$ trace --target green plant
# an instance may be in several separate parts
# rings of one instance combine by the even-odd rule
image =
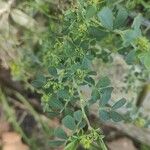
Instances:
[[[89,112],[89,108],[95,103],[99,103],[99,116],[101,121],[106,121],[110,119],[116,122],[122,121],[125,117],[117,110],[124,105],[127,101],[123,98],[112,104],[110,102],[113,89],[111,86],[111,82],[109,78],[105,76],[100,78],[99,81],[95,80],[96,72],[92,67],[93,60],[96,58],[100,59],[106,63],[110,62],[110,54],[113,53],[121,53],[129,65],[134,64],[138,64],[149,71],[150,69],[150,44],[147,38],[143,36],[140,28],[142,21],[142,16],[138,15],[134,20],[130,28],[125,26],[124,25],[128,16],[127,10],[120,5],[105,6],[109,1],[90,0],[86,1],[82,0],[77,0],[76,5],[64,12],[59,21],[62,25],[55,29],[52,25],[50,31],[47,36],[43,41],[41,48],[44,53],[42,60],[44,66],[48,68],[48,72],[43,75],[41,72],[32,83],[36,88],[40,90],[43,95],[42,98],[42,104],[45,111],[49,112],[50,115],[62,118],[62,124],[67,128],[71,130],[71,134],[69,135],[61,128],[56,129],[54,135],[60,139],[49,142],[52,147],[63,145],[65,145],[65,150],[75,150],[80,143],[85,149],[91,149],[95,146],[105,150],[107,149],[103,141],[104,137],[100,129],[95,129],[91,124],[88,118]],[[90,97],[85,97],[82,88],[86,86],[90,87],[92,90]],[[112,44],[111,49],[109,54],[102,53],[107,47],[107,43]],[[115,40],[115,43],[109,43],[111,41]]]
[[[62,127],[55,130],[54,134],[59,140],[50,141],[50,145],[53,147],[64,145],[66,150],[75,150],[80,144],[86,149],[107,149],[103,140],[104,136],[101,130],[94,127],[89,119],[90,109],[93,104],[97,103],[99,108],[97,113],[101,121],[104,122],[108,120],[112,120],[118,122],[123,120],[128,121],[132,121],[139,126],[143,127],[146,123],[147,118],[143,118],[136,108],[131,107],[132,110],[124,114],[120,113],[120,108],[126,104],[126,100],[123,98],[112,103],[111,96],[113,89],[110,79],[106,76],[97,77],[97,70],[94,69],[93,64],[95,60],[101,61],[105,64],[111,64],[113,61],[113,54],[120,54],[129,66],[133,72],[137,65],[140,69],[139,76],[130,73],[126,81],[130,84],[128,86],[135,90],[134,82],[137,78],[140,80],[145,80],[148,78],[150,69],[150,43],[141,26],[143,19],[141,14],[137,15],[134,19],[130,18],[130,11],[123,7],[124,3],[127,8],[131,1],[97,0],[77,0],[74,4],[68,0],[67,4],[64,2],[66,9],[56,10],[52,13],[49,9],[49,1],[33,0],[21,2],[17,1],[17,5],[18,9],[11,8],[9,12],[9,16],[16,24],[21,26],[24,30],[22,40],[24,44],[21,47],[21,54],[11,60],[10,65],[11,72],[14,78],[18,80],[23,80],[29,87],[28,79],[34,78],[35,74],[38,72],[36,78],[32,83],[38,92],[42,93],[42,103],[44,111],[48,112],[50,116],[54,116],[59,118],[62,120],[62,124],[72,132],[65,132]],[[41,17],[43,22],[44,29],[33,20],[29,15],[35,17],[38,13]],[[87,97],[83,89],[86,87],[90,88],[91,92],[89,97]],[[33,114],[35,113],[25,100],[18,95],[18,96],[23,103],[27,104]],[[144,0],[141,0],[137,3],[144,5]],[[25,19],[30,26],[21,22]],[[135,8],[137,2],[133,1]],[[23,13],[23,8],[28,15]],[[132,20],[132,24],[130,25],[130,20]],[[67,8],[68,4],[71,8]],[[129,107],[128,103],[125,107]],[[38,121],[40,119],[36,117]]]

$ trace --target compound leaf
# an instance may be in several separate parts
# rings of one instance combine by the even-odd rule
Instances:
[[[102,8],[102,9],[98,14],[99,20],[100,18],[101,23],[103,26],[104,27],[110,30],[114,29],[113,28],[113,17],[112,10],[110,8],[106,7]]]
[[[103,88],[100,100],[100,106],[104,106],[104,105],[108,104],[108,102],[111,98],[111,96],[113,89],[112,87],[109,87],[104,89]]]
[[[74,117],[76,121],[80,122],[81,121],[83,116],[82,117],[82,112],[83,111],[79,110],[75,112],[74,113]]]
[[[102,121],[106,121],[110,119],[110,115],[108,111],[101,109],[99,111],[99,116]]]
[[[103,88],[109,86],[111,83],[110,79],[106,76],[104,77],[102,77],[98,82],[96,86],[98,88]]]
[[[121,99],[115,103],[112,107],[112,109],[117,109],[121,107],[126,103],[126,99],[124,98]]]
[[[68,138],[66,133],[65,132],[62,128],[56,128],[54,132],[54,135],[59,138],[63,139],[67,139]]]
[[[110,114],[111,119],[115,122],[119,122],[123,120],[122,114],[121,116],[118,112],[114,111],[111,111]]]
[[[62,122],[65,127],[71,130],[73,130],[77,127],[76,126],[75,120],[72,116],[68,115],[62,119]]]

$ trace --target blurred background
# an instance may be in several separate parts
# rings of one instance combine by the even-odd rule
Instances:
[[[60,20],[64,11],[74,5],[75,1],[69,0],[18,0],[0,0],[0,149],[5,150],[50,150],[49,141],[52,138],[53,128],[60,125],[60,120],[43,111],[41,101],[41,93],[33,87],[31,83],[39,70],[43,73],[45,73],[47,68],[48,58],[46,56],[49,45],[51,29],[54,31],[61,28]],[[110,55],[109,49],[115,50],[114,43],[116,38],[112,36],[103,40],[100,45],[106,45],[106,48],[100,52],[104,56],[102,61],[96,59],[93,63],[93,67],[98,73],[97,78],[102,75],[108,75],[111,79],[114,88],[113,99],[118,99],[118,97],[125,97],[128,101],[128,106],[129,114],[133,119],[132,123],[116,124],[110,123],[101,125],[104,133],[106,136],[106,142],[110,150],[150,150],[150,101],[150,88],[149,73],[137,65],[133,66],[128,66],[121,55],[115,53]],[[150,0],[110,0],[110,3],[118,3],[126,7],[129,12],[129,16],[126,25],[129,26],[134,17],[139,13],[143,14],[142,30],[149,40],[150,36]],[[96,115],[94,114],[96,107],[91,108],[91,119],[94,124],[99,125],[99,122]],[[85,87],[85,93],[87,97],[91,91]],[[113,57],[113,62],[110,61]]]

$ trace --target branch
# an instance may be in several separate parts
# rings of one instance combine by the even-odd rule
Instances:
[[[129,136],[138,141],[145,144],[150,146],[150,129],[148,128],[140,128],[132,124],[122,123],[116,123],[110,122],[108,123],[104,123],[107,125],[115,128]],[[91,108],[90,112],[96,116],[96,118],[100,118],[98,116],[98,107],[99,106],[95,105]]]

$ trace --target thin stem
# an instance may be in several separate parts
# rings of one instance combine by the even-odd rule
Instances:
[[[60,114],[64,111],[67,106],[69,102],[70,101],[66,101],[66,102],[64,106],[60,112]]]
[[[92,130],[93,129],[89,121],[89,119],[88,119],[86,114],[85,111],[84,106],[85,108],[84,103],[85,105],[85,101],[79,88],[79,87],[76,83],[74,79],[73,78],[73,82],[74,84],[76,89],[77,89],[80,99],[80,105],[83,116],[87,123],[89,131],[90,130]]]
[[[101,140],[97,143],[99,143],[101,148],[103,149],[101,150],[108,150],[103,140],[104,139],[99,139]]]

